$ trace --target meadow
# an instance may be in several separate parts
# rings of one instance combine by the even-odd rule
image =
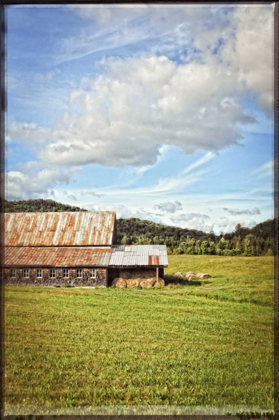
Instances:
[[[95,407],[166,407],[223,407],[229,412],[235,407],[250,407],[254,410],[273,410],[273,283],[273,257],[234,257],[171,255],[166,273],[197,271],[209,272],[213,278],[151,290],[109,288],[105,289],[26,287],[7,286],[5,290],[6,309],[5,364],[6,368],[5,391],[6,414],[25,408],[29,414],[45,409],[69,409]]]

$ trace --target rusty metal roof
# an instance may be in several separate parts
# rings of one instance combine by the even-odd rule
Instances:
[[[70,246],[111,245],[112,243],[115,226],[116,216],[115,212],[41,212],[37,213],[9,213],[5,214],[5,246]]]
[[[127,246],[121,245],[116,245],[112,247],[112,252],[109,265],[110,266],[167,266],[168,264],[167,249],[165,245],[131,245]]]
[[[44,267],[51,266],[62,267],[93,266],[108,267],[111,254],[111,248],[75,247],[77,248],[69,247],[5,247],[5,266],[15,266],[20,267],[29,266]]]
[[[85,247],[5,247],[5,266],[15,266],[19,267],[30,266],[42,267],[53,266],[64,267],[93,266],[109,267],[114,266],[131,267],[135,266],[139,267],[144,266],[167,266],[168,262],[166,246],[161,245],[159,251],[161,255],[154,255],[152,245],[147,248],[144,246],[129,246],[131,247],[114,246],[111,248]]]

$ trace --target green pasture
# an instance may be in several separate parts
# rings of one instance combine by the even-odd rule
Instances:
[[[248,406],[254,409],[273,410],[273,257],[234,257],[171,255],[169,261],[168,275],[176,272],[199,271],[208,272],[214,277],[182,285],[169,285],[164,288],[152,290],[128,289],[106,289],[23,287],[7,286],[5,290],[6,309],[5,364],[5,401],[7,414],[17,407],[72,408],[127,406],[182,406],[219,407]]]

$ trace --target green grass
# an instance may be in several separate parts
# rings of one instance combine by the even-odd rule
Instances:
[[[8,411],[17,406],[34,407],[65,408],[107,406],[198,406],[211,407],[246,406],[273,410],[273,257],[245,258],[235,257],[188,256],[169,256],[168,273],[194,271],[208,271],[215,277],[201,281],[201,285],[169,286],[158,290],[116,289],[101,289],[24,287],[6,286],[6,376],[5,399]]]

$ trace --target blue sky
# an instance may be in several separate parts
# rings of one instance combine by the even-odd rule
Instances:
[[[11,6],[7,8],[6,73],[8,106],[6,126],[6,198],[13,200],[36,198],[47,198],[93,210],[116,210],[118,217],[138,217],[167,224],[218,233],[233,231],[237,223],[250,227],[273,216],[273,5],[256,5],[231,7],[186,5],[76,6]]]

